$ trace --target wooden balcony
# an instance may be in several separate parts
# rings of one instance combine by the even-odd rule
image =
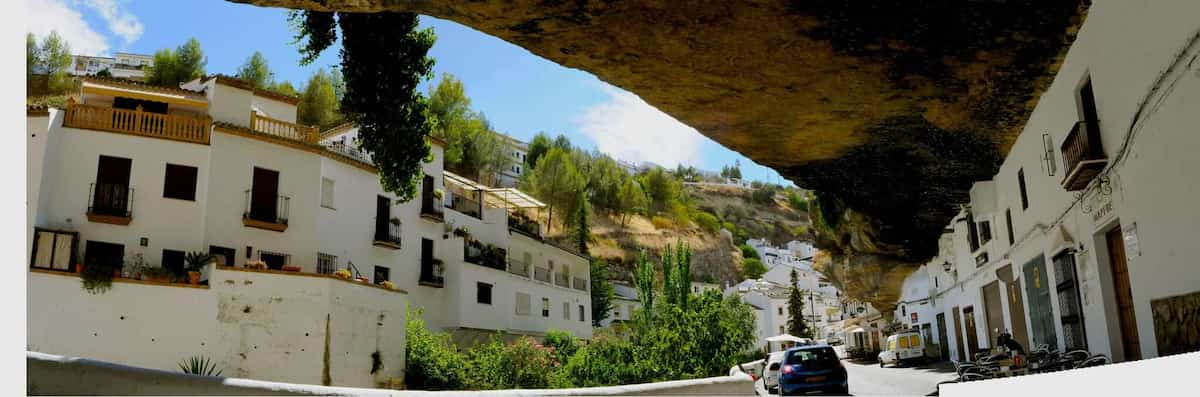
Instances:
[[[1098,124],[1096,121],[1081,121],[1075,123],[1061,147],[1063,157],[1067,172],[1061,184],[1067,191],[1076,191],[1084,188],[1106,167],[1108,160],[1103,151]]]
[[[63,123],[66,127],[119,133],[208,145],[212,122],[209,116],[184,116],[145,112],[140,109],[132,110],[81,104],[69,100]]]
[[[250,126],[253,131],[286,139],[299,142],[316,145],[319,140],[319,131],[317,127],[302,125],[259,115],[254,111],[250,111]]]

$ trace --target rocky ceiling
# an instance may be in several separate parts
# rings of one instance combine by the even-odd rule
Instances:
[[[886,310],[894,304],[903,277],[937,252],[937,238],[966,196],[972,182],[991,177],[1065,53],[1091,1],[1085,0],[801,0],[621,1],[288,0],[230,0],[264,6],[343,12],[405,11],[451,20],[507,41],[564,66],[581,69],[629,91],[723,145],[777,171],[800,186],[819,191],[818,244],[830,254],[822,267],[848,294]]]

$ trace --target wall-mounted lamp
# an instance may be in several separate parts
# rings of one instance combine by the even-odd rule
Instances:
[[[948,261],[944,261],[943,265],[942,263],[942,268],[943,268],[945,272],[950,272],[952,267],[951,263]]]

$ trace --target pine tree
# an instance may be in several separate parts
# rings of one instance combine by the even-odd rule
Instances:
[[[590,232],[588,212],[589,212],[589,207],[585,190],[580,189],[578,196],[579,202],[576,217],[577,226],[576,237],[579,253],[589,257],[590,253],[587,245],[591,237]]]
[[[788,301],[788,312],[789,318],[787,322],[787,329],[789,334],[798,337],[811,337],[803,318],[803,297],[798,286],[798,276],[796,270],[792,269],[790,276],[791,280],[791,289]]]

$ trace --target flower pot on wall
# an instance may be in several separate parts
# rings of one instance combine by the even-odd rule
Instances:
[[[82,263],[78,263],[74,265],[74,269],[75,273],[82,273],[83,269],[83,265]]]
[[[291,265],[286,265],[281,268],[284,271],[295,272],[299,272],[303,269],[299,266]]]
[[[189,271],[188,274],[188,280],[190,284],[194,285],[198,285],[200,281],[201,275],[202,274],[198,271]]]

